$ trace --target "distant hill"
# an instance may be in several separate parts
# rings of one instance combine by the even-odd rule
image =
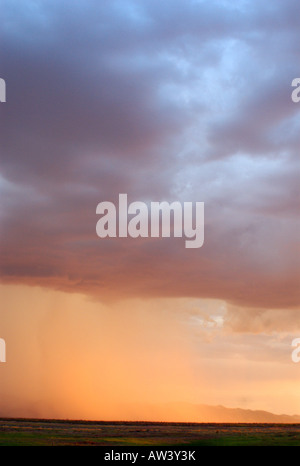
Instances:
[[[148,423],[204,423],[257,424],[300,424],[300,415],[275,414],[261,410],[255,410],[236,408],[230,408],[222,406],[214,406],[202,404],[195,404],[184,402],[170,402],[166,403],[158,403],[154,404],[148,403],[123,403],[113,406],[118,415],[110,416],[105,416],[99,415],[93,419],[80,422],[100,422],[133,423],[137,422]],[[24,420],[28,419],[39,422],[42,420],[54,422],[67,422],[72,421],[69,419],[50,419],[44,416],[38,416],[33,417],[24,413],[20,416],[14,416],[10,413],[1,411],[0,414],[0,419],[14,419]],[[75,418],[74,421],[78,422],[81,418]]]
[[[293,416],[284,414],[280,415],[274,414],[266,411],[235,408],[229,408],[222,406],[212,406],[200,404],[199,405],[188,403],[171,403],[151,405],[141,405],[139,410],[134,413],[134,420],[153,421],[180,422],[231,423],[300,423],[300,415]]]

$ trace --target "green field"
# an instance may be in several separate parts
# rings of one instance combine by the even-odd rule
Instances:
[[[100,422],[48,420],[0,419],[0,446],[126,446],[188,446],[192,447],[199,446],[300,446],[300,424],[208,424],[174,423],[121,422]]]

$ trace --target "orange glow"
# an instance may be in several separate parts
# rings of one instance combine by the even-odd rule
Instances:
[[[279,366],[267,361],[250,361],[218,352],[218,336],[212,337],[200,348],[199,343],[204,337],[188,323],[189,313],[193,307],[189,300],[133,300],[104,305],[80,295],[14,285],[1,287],[2,304],[1,317],[2,326],[1,332],[7,343],[7,362],[1,365],[0,416],[12,416],[107,420],[210,421],[210,412],[206,410],[195,410],[195,405],[206,404],[269,410],[278,413],[295,413],[299,404],[299,399],[296,368],[293,364]],[[218,303],[212,301],[205,303],[210,314]],[[210,351],[217,351],[214,357],[208,357]]]

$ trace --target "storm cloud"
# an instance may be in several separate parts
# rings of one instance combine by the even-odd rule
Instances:
[[[145,297],[195,297],[219,299],[251,308],[293,308],[299,304],[299,200],[299,107],[291,101],[291,82],[299,73],[299,2],[275,0],[267,5],[257,1],[216,2],[144,1],[24,1],[1,1],[2,24],[1,28],[0,71],[7,84],[7,102],[1,105],[1,279],[3,283],[29,284],[88,294],[101,299]],[[99,239],[96,234],[96,205],[103,200],[116,202],[119,193],[128,193],[129,201],[205,201],[205,244],[200,250],[185,251],[179,239]]]

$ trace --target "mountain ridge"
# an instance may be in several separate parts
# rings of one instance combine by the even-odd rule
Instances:
[[[296,424],[300,423],[300,415],[277,414],[263,410],[257,410],[238,408],[231,408],[220,405],[212,405],[188,403],[186,402],[169,402],[166,403],[142,405],[139,412],[138,406],[135,406],[134,413],[136,420],[140,419],[144,421],[185,422],[210,423],[271,423]]]

